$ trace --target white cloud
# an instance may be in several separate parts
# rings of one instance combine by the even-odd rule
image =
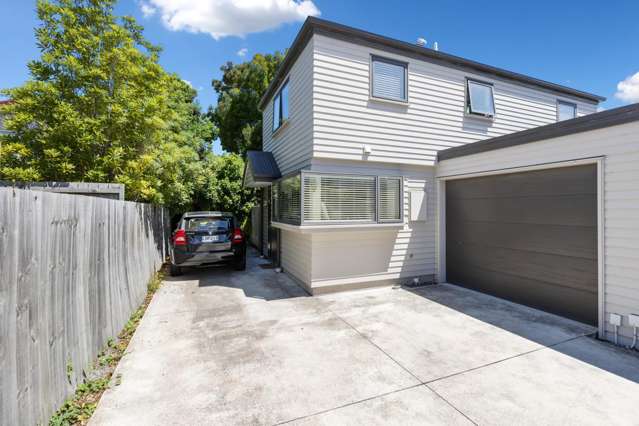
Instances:
[[[623,101],[631,103],[639,102],[639,72],[635,73],[635,74],[628,77],[624,80],[618,83],[617,88],[617,92],[615,93],[615,97]]]
[[[248,49],[246,48],[240,48],[242,49],[238,50],[237,55],[241,57],[245,57],[248,52]]]
[[[192,88],[193,88],[193,86],[191,82],[191,81],[183,79],[182,80],[182,81]]]
[[[187,31],[195,33],[208,33],[216,40],[224,37],[233,36],[243,37],[247,34],[259,32],[275,28],[285,23],[302,21],[308,16],[315,16],[321,13],[312,0],[146,0],[140,7],[147,6],[158,11],[165,26],[174,31]]]
[[[155,14],[157,10],[152,6],[149,4],[144,2],[140,2],[140,7],[144,17],[146,18],[151,16]]]

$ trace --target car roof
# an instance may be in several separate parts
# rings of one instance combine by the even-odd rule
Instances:
[[[217,216],[229,216],[233,217],[235,216],[231,213],[227,212],[215,211],[197,211],[193,212],[187,212],[183,214],[182,218],[202,217]]]

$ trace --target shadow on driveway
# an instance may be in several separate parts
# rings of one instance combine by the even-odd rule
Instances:
[[[174,277],[167,276],[164,281],[171,282],[197,282],[197,286],[201,288],[210,287],[223,287],[241,290],[247,298],[251,298],[268,301],[310,296],[305,290],[291,282],[284,274],[274,273],[271,263],[267,259],[262,259],[254,248],[250,247],[247,252],[247,267],[245,271],[238,271],[229,265],[220,265],[198,268],[186,268],[183,275]]]
[[[609,372],[639,384],[639,353],[616,346],[606,341],[601,341],[595,338],[597,329],[591,326],[481,293],[450,284],[442,284],[434,286],[410,290],[415,294],[481,321],[545,346],[598,368]],[[589,336],[587,340],[576,337],[580,335]],[[575,338],[566,340],[572,334]]]

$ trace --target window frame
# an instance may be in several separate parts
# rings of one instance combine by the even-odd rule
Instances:
[[[395,176],[378,175],[376,178],[376,223],[402,223],[404,220],[404,203],[405,199],[404,188],[404,180],[402,176]],[[399,212],[400,214],[398,219],[382,219],[380,216],[381,193],[380,190],[380,178],[391,179],[398,179],[400,184],[399,187]]]
[[[369,64],[369,95],[371,99],[403,104],[409,104],[409,96],[408,73],[409,63],[391,58],[380,56],[375,54],[371,54]],[[385,63],[403,67],[404,71],[404,89],[405,99],[393,98],[374,95],[374,61],[385,62]]]
[[[303,190],[303,175],[299,171],[291,172],[272,182],[269,189],[270,191],[270,201],[271,205],[270,212],[270,216],[271,222],[300,226],[303,221],[303,205],[304,207],[303,198],[304,193]],[[280,195],[279,191],[278,191],[276,196],[276,188],[279,190],[279,185],[282,181],[298,176],[299,182],[299,206],[299,221],[281,221],[281,217],[276,218],[276,216],[281,216],[280,206],[279,205]]]
[[[282,114],[283,110],[283,102],[282,93],[285,88],[290,89],[288,88],[289,80],[288,77],[281,85],[276,93],[273,98],[272,105],[272,114],[273,118],[272,125],[272,134],[277,133],[284,125],[288,123],[290,115],[290,103],[288,98],[289,92],[287,90],[287,100],[286,98],[288,115],[285,119]],[[276,120],[275,113],[275,104],[278,100],[278,125],[276,128],[275,125]]]
[[[560,99],[557,99],[556,106],[556,121],[558,122],[572,119],[577,118],[577,103]],[[572,118],[564,119],[565,120],[560,120],[560,106],[561,104],[566,105],[573,107],[574,114]]]
[[[324,226],[329,227],[335,225],[372,225],[404,224],[405,215],[405,195],[404,178],[400,175],[381,175],[331,172],[324,172],[305,170],[301,170],[286,175],[274,182],[271,188],[271,193],[279,181],[289,178],[295,175],[299,175],[300,181],[300,219],[299,223],[295,223],[281,222],[275,219],[275,200],[271,212],[271,220],[275,223],[290,225],[295,225],[301,227],[307,226],[320,227]],[[305,205],[305,186],[304,184],[305,176],[318,176],[343,177],[351,178],[355,177],[366,178],[373,178],[375,183],[374,218],[372,221],[368,220],[337,220],[333,221],[317,220],[307,220],[304,215]],[[391,178],[398,179],[400,183],[399,192],[399,206],[400,215],[399,219],[380,219],[380,178]]]
[[[473,78],[466,77],[465,82],[465,92],[464,115],[468,117],[479,118],[493,121],[497,115],[497,112],[495,102],[495,92],[493,83]],[[491,92],[491,98],[493,113],[492,115],[476,112],[472,112],[471,103],[470,84],[471,82],[475,84],[482,85],[490,88]]]

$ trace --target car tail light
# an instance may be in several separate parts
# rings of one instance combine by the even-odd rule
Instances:
[[[235,243],[241,243],[244,241],[244,237],[243,233],[240,228],[235,228],[233,232],[232,238],[232,242]]]
[[[183,246],[187,244],[187,238],[186,233],[184,229],[178,229],[175,233],[173,239],[174,245],[177,246]]]

